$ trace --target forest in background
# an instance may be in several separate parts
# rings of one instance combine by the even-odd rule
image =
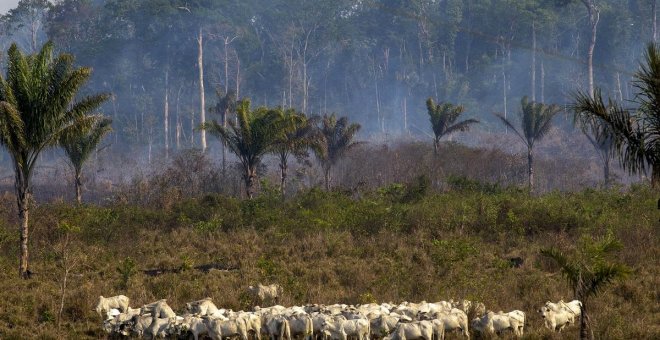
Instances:
[[[423,138],[430,132],[423,102],[429,97],[464,105],[468,115],[484,122],[478,129],[488,132],[504,132],[491,113],[514,114],[523,95],[540,102],[567,105],[574,90],[588,88],[588,55],[592,34],[592,19],[596,19],[597,34],[593,52],[594,83],[612,97],[627,101],[634,93],[630,82],[645,44],[656,39],[655,0],[595,0],[591,1],[545,0],[413,0],[345,0],[333,1],[277,0],[212,1],[206,0],[59,0],[51,3],[46,0],[25,0],[1,18],[0,45],[3,51],[15,40],[25,52],[34,52],[47,40],[52,40],[60,51],[74,54],[79,65],[91,66],[95,70],[87,91],[113,94],[101,110],[113,119],[112,151],[134,150],[148,159],[145,149],[151,149],[152,158],[165,156],[165,151],[200,146],[200,132],[195,130],[201,117],[199,59],[202,51],[204,106],[206,112],[217,101],[216,91],[234,90],[238,98],[250,98],[255,105],[293,107],[309,115],[335,112],[363,125],[364,136],[390,141],[402,135]],[[590,16],[588,3],[593,3],[596,13]],[[207,112],[207,119],[218,119],[217,115]]]

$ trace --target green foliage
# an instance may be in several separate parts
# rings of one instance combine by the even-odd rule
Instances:
[[[613,261],[615,253],[622,249],[622,244],[613,234],[611,230],[607,230],[609,231],[603,236],[595,238],[591,236],[585,235],[581,238],[576,249],[567,254],[555,248],[543,249],[540,253],[554,260],[558,265],[561,271],[575,292],[576,296],[582,300],[585,300],[592,296],[597,296],[603,289],[607,285],[613,281],[626,278],[631,270],[625,265],[617,261]]]
[[[437,154],[437,148],[441,138],[452,133],[462,131],[467,131],[472,124],[480,123],[475,119],[468,119],[456,123],[456,121],[465,110],[464,106],[456,105],[446,102],[441,102],[436,104],[432,98],[428,98],[426,102],[427,110],[435,137],[434,146]]]
[[[660,132],[660,84],[658,80],[660,76],[660,46],[651,42],[647,47],[644,55],[644,59],[634,77],[634,86],[637,91],[633,101],[636,105],[636,109],[632,110],[624,108],[621,104],[610,98],[605,104],[600,90],[595,91],[594,97],[582,92],[576,92],[573,107],[579,121],[584,122],[595,120],[600,124],[604,124],[614,135],[614,142],[622,165],[632,173],[644,172],[650,166],[653,170],[653,184],[657,185],[660,180],[660,145],[657,137]]]
[[[278,265],[272,260],[262,255],[257,261],[256,265],[262,277],[266,279],[272,279],[278,274],[280,270]]]
[[[137,263],[131,257],[127,257],[122,261],[120,262],[119,266],[116,267],[116,271],[120,274],[120,280],[119,285],[120,289],[127,289],[130,281],[132,277],[134,277],[137,272]]]
[[[474,180],[464,176],[449,175],[446,180],[448,185],[452,190],[461,191],[466,191],[479,192],[487,194],[494,194],[501,193],[504,189],[497,183],[484,183],[477,180]]]
[[[257,167],[261,162],[262,157],[273,150],[284,132],[282,111],[278,109],[269,109],[264,106],[251,111],[249,100],[241,100],[237,106],[237,122],[229,121],[227,128],[216,121],[208,122],[200,127],[220,139],[229,149],[233,153],[238,157],[241,162],[246,189],[246,193],[249,198],[253,198],[253,186],[257,178]]]
[[[533,149],[536,142],[542,140],[549,130],[552,125],[552,120],[557,114],[561,112],[561,108],[557,105],[548,105],[543,103],[539,103],[531,101],[526,96],[521,99],[521,109],[519,113],[521,128],[517,128],[512,122],[501,114],[495,114],[501,120],[504,125],[513,130],[516,135],[525,145],[529,149]]]

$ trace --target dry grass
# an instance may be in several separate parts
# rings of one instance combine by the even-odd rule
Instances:
[[[17,278],[15,215],[11,196],[6,196],[0,205],[3,223],[0,227],[0,339],[103,338],[98,316],[91,310],[98,295],[126,294],[134,307],[164,297],[179,312],[186,302],[209,296],[220,306],[236,309],[249,308],[245,288],[257,282],[282,284],[285,291],[282,304],[388,302],[466,298],[483,301],[490,310],[521,310],[527,312],[526,339],[559,339],[544,329],[536,310],[545,300],[572,299],[572,293],[552,263],[538,255],[540,249],[552,246],[571,247],[583,234],[598,235],[611,228],[626,246],[618,258],[633,269],[633,275],[625,282],[616,282],[592,302],[591,309],[597,339],[656,339],[660,337],[660,267],[657,261],[660,250],[658,216],[655,193],[639,187],[627,192],[589,190],[571,194],[553,193],[533,198],[512,189],[490,192],[454,190],[439,194],[426,194],[406,202],[390,186],[356,199],[344,193],[304,192],[284,202],[276,195],[265,194],[251,203],[217,195],[179,201],[166,207],[151,205],[71,206],[64,203],[43,204],[33,211],[32,270],[36,273],[32,280],[22,281]],[[68,253],[81,261],[71,277],[60,331],[56,326],[62,271],[57,250],[63,235],[57,226],[66,222],[81,229],[69,235],[74,239]],[[215,261],[240,269],[205,273],[190,268]],[[180,268],[183,272],[151,277],[139,271],[152,268]],[[522,268],[511,268],[506,258],[519,256],[525,260]],[[563,334],[562,338],[577,338],[575,325]],[[121,268],[129,280],[123,282]]]

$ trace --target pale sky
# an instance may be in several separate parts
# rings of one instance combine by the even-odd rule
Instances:
[[[5,14],[11,9],[16,7],[19,1],[20,0],[0,0],[0,14]]]

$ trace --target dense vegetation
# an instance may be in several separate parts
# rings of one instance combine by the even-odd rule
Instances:
[[[229,88],[237,98],[251,98],[254,105],[293,107],[307,114],[337,113],[363,125],[365,134],[422,135],[419,130],[429,131],[424,103],[428,97],[465,106],[466,116],[484,121],[483,130],[504,131],[491,113],[515,114],[520,98],[527,95],[535,102],[566,104],[572,102],[568,96],[576,88],[588,88],[589,71],[588,58],[592,33],[587,2],[595,7],[597,39],[593,47],[594,86],[619,99],[632,99],[635,93],[630,80],[646,43],[657,38],[654,0],[443,0],[356,0],[317,1],[303,0],[140,0],[57,0],[51,6],[47,0],[23,0],[19,6],[1,18],[0,45],[4,51],[15,40],[24,51],[34,52],[49,38],[62,51],[74,54],[80,64],[95,68],[91,90],[109,92],[114,95],[102,110],[113,118],[115,127],[112,150],[131,150],[147,160],[146,145],[152,145],[154,154],[163,155],[166,148],[178,149],[201,145],[200,132],[195,132],[202,115],[200,104],[206,110],[215,103],[213,96],[218,87],[225,93]],[[200,103],[199,50],[202,57],[205,106]],[[206,112],[206,120],[217,114]]]

